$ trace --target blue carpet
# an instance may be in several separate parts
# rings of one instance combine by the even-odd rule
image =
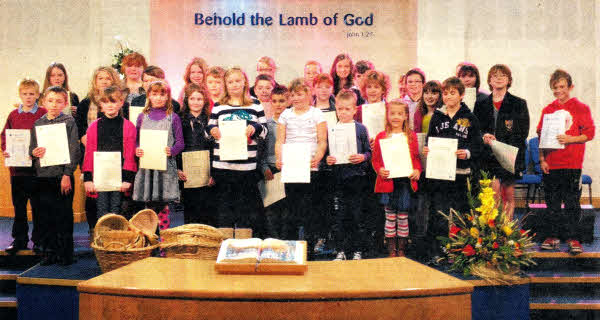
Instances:
[[[81,280],[88,280],[101,274],[101,270],[96,261],[96,259],[92,251],[88,250],[87,254],[81,254],[76,257],[77,260],[73,264],[68,266],[54,265],[42,266],[38,264],[20,275],[20,277],[31,278],[56,279]]]

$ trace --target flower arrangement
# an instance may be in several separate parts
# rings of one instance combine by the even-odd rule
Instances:
[[[445,247],[447,261],[451,264],[450,271],[461,272],[466,276],[471,275],[477,276],[487,280],[509,283],[520,278],[516,275],[522,266],[527,266],[536,263],[532,260],[530,248],[534,245],[528,230],[526,231],[519,228],[520,223],[517,219],[511,220],[507,218],[504,211],[499,209],[494,199],[494,192],[490,186],[491,180],[487,178],[487,174],[483,173],[483,179],[479,181],[481,189],[476,199],[471,195],[471,185],[468,184],[469,201],[472,209],[467,213],[460,213],[452,209],[448,215],[440,212],[450,223],[449,237],[439,237]]]
[[[123,41],[121,36],[118,35],[114,37],[117,42],[118,46],[118,50],[117,52],[113,54],[112,65],[111,65],[120,75],[124,76],[124,75],[121,71],[121,66],[123,58],[129,54],[133,53],[135,51],[130,48],[129,49],[128,43],[129,42],[125,41],[125,46],[122,41]]]

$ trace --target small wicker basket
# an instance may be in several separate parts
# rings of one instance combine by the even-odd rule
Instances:
[[[208,225],[198,224],[189,224],[161,231],[162,242],[160,245],[167,257],[178,258],[184,258],[210,260],[216,260],[223,238],[223,234],[217,229]]]
[[[105,248],[103,249],[119,249],[140,248],[145,246],[145,237],[141,233],[134,231],[112,230],[106,230],[106,231],[99,232],[94,240],[95,245]]]
[[[152,242],[150,246],[140,248],[118,249],[108,249],[98,246],[94,243],[90,244],[94,251],[98,262],[103,273],[105,273],[124,266],[134,262],[151,256],[152,251],[160,245],[156,242]]]

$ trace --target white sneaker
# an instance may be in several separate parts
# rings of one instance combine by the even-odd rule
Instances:
[[[341,251],[337,253],[336,258],[332,261],[337,261],[346,260],[346,257],[344,251]]]
[[[355,251],[357,252],[354,252],[353,256],[353,260],[361,260],[362,258],[362,253],[359,251]]]

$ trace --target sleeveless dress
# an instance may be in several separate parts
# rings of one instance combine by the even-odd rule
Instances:
[[[133,200],[146,202],[151,201],[158,201],[167,202],[179,200],[179,188],[176,161],[174,157],[167,157],[167,170],[163,171],[141,168],[137,172],[135,179],[133,191]],[[142,124],[140,129],[161,130],[168,131],[168,146],[171,147],[175,144],[175,137],[172,128],[172,114],[166,116],[162,119],[157,121],[150,119],[149,114],[144,114]]]

